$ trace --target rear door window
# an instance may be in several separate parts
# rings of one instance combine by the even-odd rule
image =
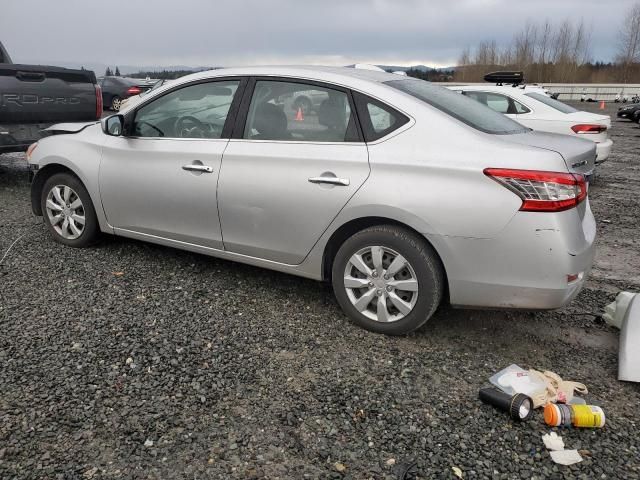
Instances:
[[[248,112],[243,134],[243,138],[251,140],[325,142],[352,142],[358,139],[355,119],[347,92],[319,85],[300,82],[258,80],[255,85]]]
[[[519,102],[509,96],[492,92],[474,91],[466,91],[465,95],[487,106],[498,113],[507,114],[522,114],[530,112],[528,108]]]

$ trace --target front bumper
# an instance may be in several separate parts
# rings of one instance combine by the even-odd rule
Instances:
[[[587,201],[573,209],[559,213],[518,212],[499,235],[490,239],[480,239],[456,237],[445,237],[429,238],[441,255],[449,281],[450,301],[453,306],[539,310],[560,308],[575,298],[582,288],[591,269],[595,252],[594,245],[596,230],[595,222]],[[567,275],[579,275],[575,281],[568,282]]]
[[[613,143],[611,139],[607,139],[605,142],[601,142],[596,144],[596,164],[604,162],[609,156],[612,148]]]

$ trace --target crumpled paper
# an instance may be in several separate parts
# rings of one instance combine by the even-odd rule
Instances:
[[[555,451],[550,451],[550,454],[553,461],[558,464],[568,466],[577,463],[581,462],[583,459],[577,450],[559,450]]]
[[[555,432],[551,432],[551,433],[543,435],[542,438],[546,448],[549,450],[556,451],[564,450],[565,445],[562,439],[562,437],[558,436]]]

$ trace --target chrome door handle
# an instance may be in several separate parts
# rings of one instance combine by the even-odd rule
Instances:
[[[350,180],[348,179],[329,176],[320,176],[318,177],[314,177],[308,178],[308,182],[316,184],[325,184],[345,186],[350,186]]]
[[[213,168],[209,166],[196,164],[188,164],[182,166],[182,169],[188,171],[194,171],[208,173],[213,173]]]

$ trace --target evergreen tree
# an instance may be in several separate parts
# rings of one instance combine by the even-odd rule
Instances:
[[[110,68],[111,67],[107,67],[106,71],[105,72],[105,76],[112,76],[112,72]]]
[[[121,76],[121,74],[117,65],[115,71],[115,76]]]

